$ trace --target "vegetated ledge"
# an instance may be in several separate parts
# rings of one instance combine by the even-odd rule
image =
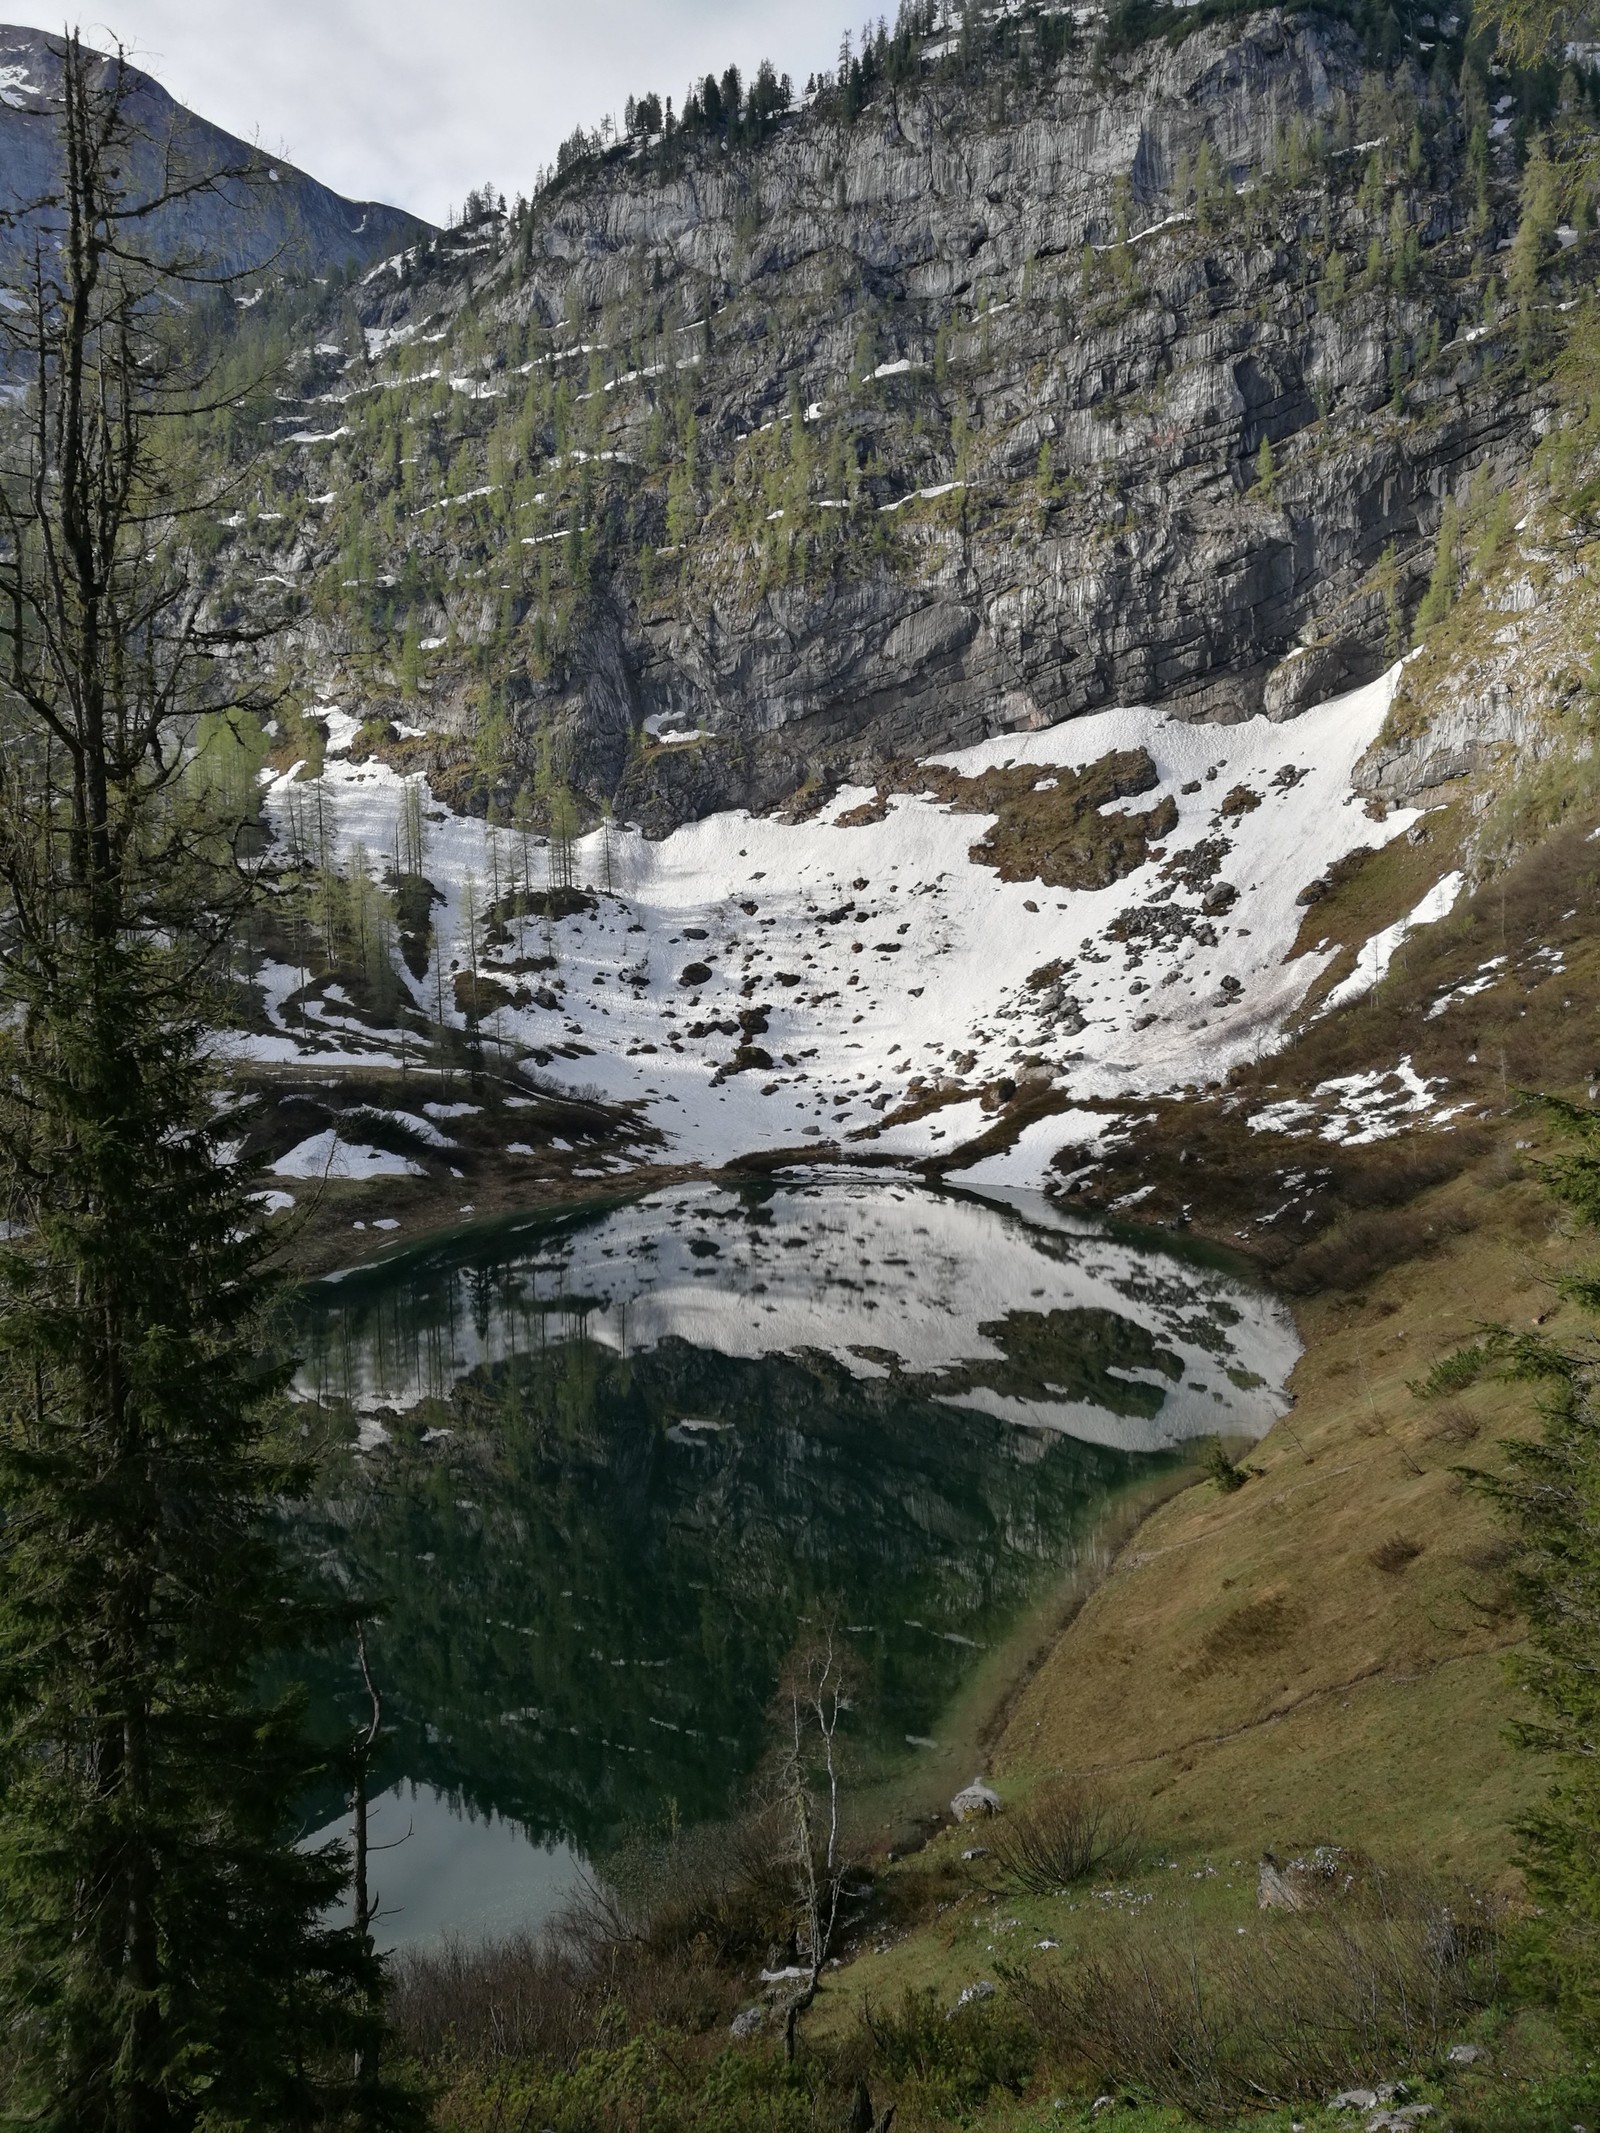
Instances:
[[[1600,866],[1590,813],[1569,822],[1440,922],[1407,936],[1402,955],[1371,993],[1329,1013],[1311,1015],[1280,1052],[1235,1070],[1223,1088],[1142,1102],[1127,1127],[1097,1150],[1063,1151],[1056,1164],[1071,1175],[1067,1198],[1086,1211],[1108,1209],[1137,1191],[1140,1222],[1194,1229],[1249,1256],[1286,1294],[1355,1293],[1386,1268],[1428,1253],[1484,1219],[1480,1190],[1520,1163],[1518,1091],[1543,1089],[1585,1096],[1594,1071],[1593,1016],[1600,1011]],[[1339,1105],[1358,1086],[1375,1106],[1364,1122]]]

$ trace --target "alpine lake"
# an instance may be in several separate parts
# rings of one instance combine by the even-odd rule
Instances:
[[[1196,1439],[1257,1437],[1281,1411],[1298,1344],[1283,1309],[1226,1266],[1066,1217],[1043,1199],[978,1197],[891,1178],[826,1173],[751,1185],[680,1185],[629,1201],[462,1231],[308,1289],[299,1304],[297,1394],[325,1451],[323,1487],[298,1526],[306,1546],[369,1609],[368,1656],[386,1727],[371,1830],[384,1945],[538,1928],[569,1898],[581,1873],[629,1834],[730,1814],[763,1757],[778,1670],[808,1618],[827,1607],[843,1618],[864,1685],[851,1719],[859,1781],[871,1802],[936,1805],[974,1774],[982,1723],[1117,1525],[1192,1464]],[[316,1661],[308,1685],[322,1722],[366,1716],[368,1702],[352,1651]],[[344,1808],[333,1794],[312,1803],[307,1828],[341,1834]]]

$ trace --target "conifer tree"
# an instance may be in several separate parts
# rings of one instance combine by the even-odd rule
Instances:
[[[31,262],[27,310],[4,314],[10,368],[27,394],[0,434],[0,1384],[0,2117],[69,2133],[173,2133],[185,2128],[371,2126],[406,2114],[375,2076],[382,1979],[366,1938],[326,1921],[348,1873],[341,1848],[296,1849],[296,1805],[317,1768],[294,1700],[262,1695],[263,1667],[318,1619],[274,1539],[273,1508],[302,1478],[274,1448],[270,1422],[282,1375],[263,1336],[264,1248],[212,1055],[217,983],[251,886],[223,785],[194,773],[199,723],[247,716],[232,674],[240,640],[210,631],[183,555],[186,516],[215,504],[186,488],[184,441],[207,385],[186,349],[205,268],[170,249],[184,201],[219,190],[219,173],[181,173],[168,142],[142,155],[124,62],[85,53],[73,38],[61,50],[59,176]]]
[[[1516,1684],[1528,1697],[1528,1714],[1510,1729],[1517,1744],[1547,1760],[1554,1776],[1544,1803],[1520,1824],[1529,1889],[1539,1909],[1521,1930],[1526,1966],[1588,2050],[1600,2041],[1600,1765],[1595,1751],[1600,1725],[1600,1387],[1594,1331],[1569,1340],[1500,1326],[1437,1367],[1421,1389],[1426,1395],[1457,1391],[1484,1373],[1538,1386],[1542,1428],[1539,1438],[1506,1443],[1506,1472],[1473,1476],[1504,1514],[1520,1541],[1513,1570],[1514,1593],[1529,1627],[1527,1640],[1511,1661]],[[1545,1186],[1584,1230],[1600,1230],[1600,1111],[1548,1096],[1537,1099],[1544,1114],[1574,1146],[1543,1166]],[[1560,1282],[1561,1294],[1594,1324],[1600,1313],[1600,1269],[1590,1266]]]

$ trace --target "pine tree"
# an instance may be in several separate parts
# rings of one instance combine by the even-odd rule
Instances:
[[[1435,562],[1427,591],[1418,611],[1415,627],[1415,640],[1420,643],[1427,632],[1449,612],[1455,598],[1460,514],[1454,497],[1447,497],[1443,506],[1437,541]]]
[[[1600,1771],[1594,1749],[1600,1734],[1600,1521],[1600,1387],[1596,1384],[1594,1332],[1571,1342],[1501,1326],[1438,1366],[1420,1389],[1426,1394],[1453,1393],[1484,1373],[1538,1386],[1542,1428],[1539,1438],[1506,1443],[1506,1472],[1472,1476],[1509,1521],[1520,1543],[1514,1562],[1514,1596],[1528,1624],[1527,1641],[1510,1662],[1515,1683],[1527,1697],[1530,1714],[1510,1728],[1516,1744],[1548,1761],[1555,1773],[1543,1805],[1520,1823],[1524,1868],[1538,1911],[1521,1929],[1526,1966],[1589,2051],[1600,2041]],[[1539,1108],[1576,1149],[1543,1165],[1545,1186],[1585,1230],[1600,1229],[1600,1110],[1542,1096]],[[1594,1322],[1600,1311],[1600,1270],[1591,1267],[1560,1282],[1561,1295]]]
[[[0,435],[0,1218],[0,2018],[7,2041],[0,2104],[8,2121],[78,2133],[171,2133],[185,2127],[374,2125],[406,2114],[376,2079],[382,1974],[364,1937],[325,1920],[348,1875],[342,1849],[296,1850],[296,1806],[317,1768],[295,1699],[263,1696],[262,1669],[319,1621],[275,1541],[274,1507],[304,1479],[273,1447],[273,1406],[283,1378],[264,1333],[264,1243],[217,1084],[211,1035],[229,939],[250,899],[222,786],[194,772],[196,716],[244,719],[225,640],[206,632],[184,557],[184,429],[207,384],[185,353],[188,264],[151,257],[161,204],[129,194],[140,161],[121,58],[103,65],[71,39],[63,49],[57,243],[40,241],[30,266],[28,310],[4,316],[14,362],[30,382],[26,414]],[[163,148],[167,205],[204,189]]]
[[[1549,157],[1542,137],[1536,136],[1530,147],[1520,189],[1520,216],[1507,267],[1507,290],[1517,307],[1519,353],[1526,364],[1537,351],[1536,309],[1544,264],[1554,242],[1560,212],[1561,174]]]

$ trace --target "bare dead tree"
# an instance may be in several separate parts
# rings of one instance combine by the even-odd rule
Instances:
[[[795,1645],[783,1667],[774,1708],[777,1740],[769,1771],[768,1791],[784,1834],[798,1917],[796,1935],[806,1980],[785,2011],[785,2054],[794,2060],[798,2019],[812,2003],[837,1930],[846,1872],[841,1724],[849,1707],[855,1667],[839,1623],[827,1614]]]

